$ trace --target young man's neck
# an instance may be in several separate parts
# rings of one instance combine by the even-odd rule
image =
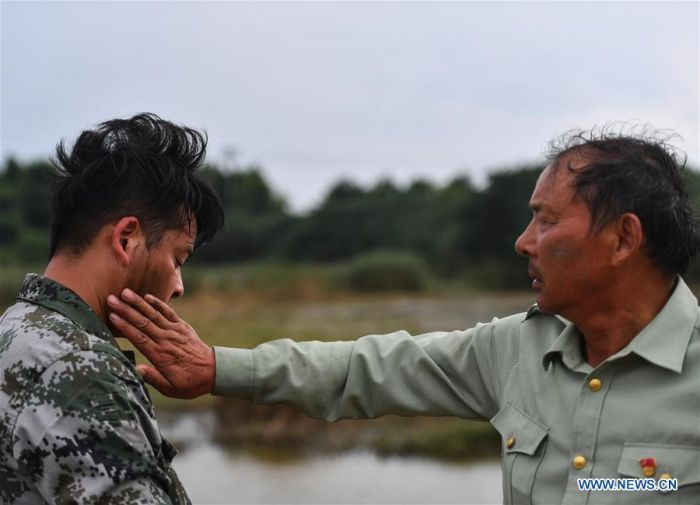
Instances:
[[[91,267],[91,261],[83,256],[79,258],[72,258],[63,254],[56,254],[49,262],[43,276],[59,283],[75,292],[97,315],[103,321],[107,321],[106,297],[109,293],[109,289],[105,284],[104,280],[105,271]]]

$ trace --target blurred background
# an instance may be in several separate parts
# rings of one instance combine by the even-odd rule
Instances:
[[[613,125],[613,129],[653,128],[677,134],[672,143],[687,154],[689,187],[693,200],[700,203],[699,148],[699,5],[695,2],[64,2],[0,2],[1,43],[0,136],[0,310],[9,306],[26,271],[43,272],[48,250],[49,159],[58,140],[69,141],[101,121],[147,111],[209,133],[208,167],[204,171],[226,206],[226,228],[217,239],[197,252],[185,269],[185,297],[173,304],[210,344],[249,347],[273,338],[335,340],[403,329],[416,333],[469,327],[479,321],[526,310],[532,301],[524,260],[513,253],[513,242],[529,220],[528,200],[551,140],[569,129]],[[181,450],[175,464],[195,503],[500,503],[499,440],[488,424],[454,419],[398,418],[328,424],[309,420],[284,407],[268,408],[208,396],[191,402],[169,400],[153,392],[163,430]],[[687,280],[700,281],[700,266],[694,265]]]

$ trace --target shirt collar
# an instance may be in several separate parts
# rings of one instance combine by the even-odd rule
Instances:
[[[678,277],[676,286],[671,296],[660,312],[655,317],[628,345],[606,360],[610,361],[634,353],[655,365],[680,373],[682,369],[686,350],[698,316],[698,303],[696,298],[682,279]],[[554,341],[544,355],[543,364],[546,370],[556,355],[561,355],[563,364],[572,369],[578,368],[583,361],[581,334],[572,323],[568,323],[566,327]]]
[[[579,331],[572,323],[567,321],[564,330],[558,335],[544,355],[543,360],[543,364],[546,371],[550,364],[558,354],[562,361],[569,369],[586,372],[586,365],[590,366],[585,360],[582,345],[582,337]]]
[[[27,274],[17,295],[17,300],[39,305],[63,315],[68,318],[88,332],[118,347],[115,339],[105,324],[97,315],[75,292],[55,281],[37,274]]]

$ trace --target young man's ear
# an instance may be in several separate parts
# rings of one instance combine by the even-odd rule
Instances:
[[[134,251],[143,241],[143,235],[139,220],[135,217],[129,216],[120,219],[116,224],[112,231],[111,240],[112,251],[116,258],[119,264],[125,267],[129,265],[130,260]]]

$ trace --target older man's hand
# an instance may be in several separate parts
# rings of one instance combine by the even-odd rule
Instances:
[[[146,295],[145,299],[128,289],[121,292],[121,300],[111,294],[106,301],[112,311],[109,317],[113,328],[122,336],[128,339],[155,367],[140,364],[136,368],[145,380],[166,396],[188,399],[213,392],[215,380],[215,358],[213,348],[204,343],[191,326],[181,319],[168,304],[151,295]]]

